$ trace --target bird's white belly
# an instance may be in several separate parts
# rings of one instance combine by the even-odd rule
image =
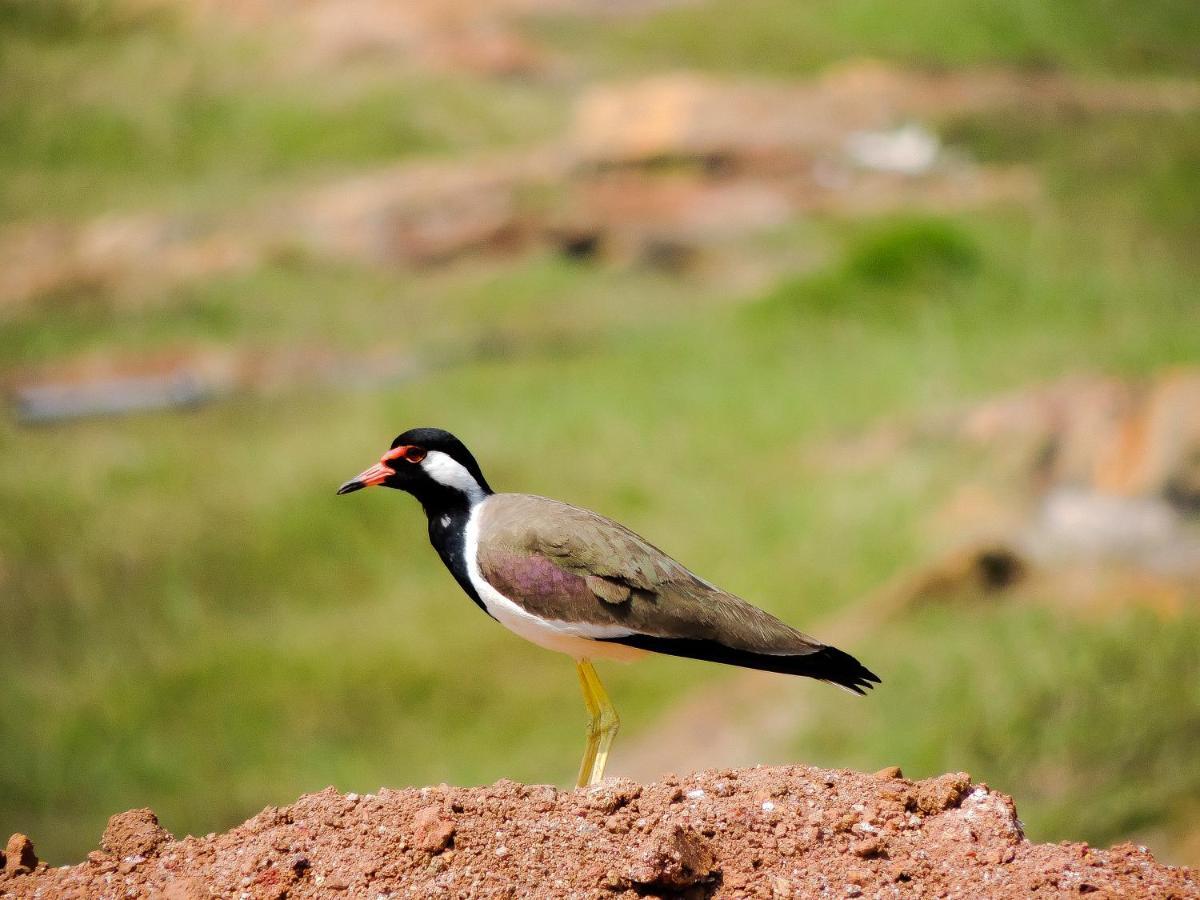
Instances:
[[[545,648],[568,654],[575,658],[608,658],[628,661],[644,655],[645,651],[624,645],[582,636],[576,633],[570,624],[544,620],[518,609],[516,604],[494,591],[495,595],[501,602],[485,597],[481,590],[481,595],[490,614],[511,631],[531,642]],[[622,632],[618,634],[601,636],[623,636],[629,632]]]
[[[465,530],[464,553],[468,577],[490,615],[514,633],[539,646],[567,654],[575,658],[606,658],[628,661],[643,656],[646,651],[620,644],[612,643],[602,639],[628,636],[633,633],[628,628],[544,619],[526,610],[518,603],[502,594],[483,578],[477,565],[478,527],[480,502],[472,512]]]

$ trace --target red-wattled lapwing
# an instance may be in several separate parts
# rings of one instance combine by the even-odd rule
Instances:
[[[438,428],[417,428],[399,435],[380,461],[340,487],[339,495],[377,484],[410,492],[422,505],[428,518],[430,541],[464,591],[487,614],[530,642],[574,656],[590,720],[578,786],[600,782],[619,719],[590,661],[597,657],[630,660],[649,651],[815,678],[861,694],[880,679],[847,653],[819,642],[696,575],[629,529],[594,512],[535,495],[493,492],[471,453],[458,438]]]

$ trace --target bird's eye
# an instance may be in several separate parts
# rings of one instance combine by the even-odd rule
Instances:
[[[419,463],[426,457],[427,453],[426,449],[414,446],[409,448],[404,457],[405,460],[410,463]]]

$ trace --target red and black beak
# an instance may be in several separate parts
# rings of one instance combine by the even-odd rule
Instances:
[[[397,471],[389,464],[395,461],[410,460],[417,463],[424,455],[424,451],[412,446],[405,445],[394,448],[382,457],[379,462],[365,470],[353,479],[343,484],[337,491],[338,495],[350,493],[371,486],[381,484],[389,477],[395,475]]]
[[[395,474],[395,471],[381,462],[370,467],[340,487],[337,492],[338,495],[347,494],[371,486],[380,484],[388,477]]]

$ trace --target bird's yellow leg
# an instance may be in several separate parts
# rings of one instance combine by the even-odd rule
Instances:
[[[601,782],[611,746],[619,727],[619,718],[591,662],[585,658],[577,661],[577,669],[583,694],[589,717],[587,740],[577,783],[577,787],[585,787]]]

